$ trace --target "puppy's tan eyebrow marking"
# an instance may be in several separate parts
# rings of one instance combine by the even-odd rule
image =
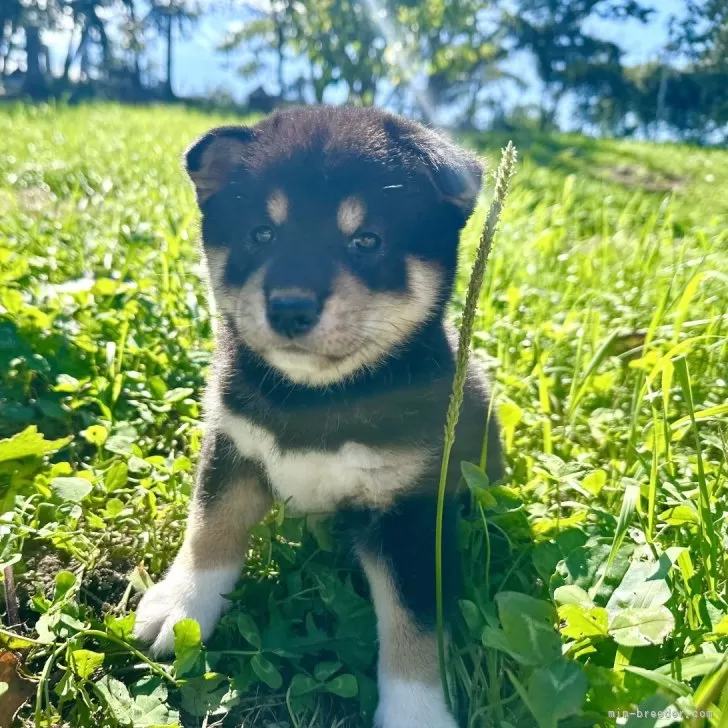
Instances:
[[[272,221],[277,225],[281,225],[286,222],[288,214],[288,198],[281,189],[275,189],[268,198],[266,203],[267,211]]]
[[[349,235],[353,234],[364,221],[366,210],[364,203],[357,197],[352,196],[343,200],[338,208],[337,217],[337,224],[342,233]]]

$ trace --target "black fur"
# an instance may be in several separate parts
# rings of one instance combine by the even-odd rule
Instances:
[[[449,298],[456,265],[458,234],[473,206],[481,173],[477,160],[423,127],[375,110],[314,108],[275,113],[253,129],[228,127],[207,134],[187,154],[188,171],[195,173],[212,141],[224,137],[240,143],[239,158],[226,166],[226,178],[219,191],[201,204],[203,241],[207,247],[228,246],[234,250],[225,273],[228,283],[241,286],[262,263],[268,253],[252,245],[247,232],[259,225],[267,224],[265,200],[271,189],[284,180],[287,196],[299,203],[291,212],[291,223],[278,233],[277,247],[281,254],[273,260],[266,281],[267,288],[299,285],[301,281],[325,299],[335,267],[344,264],[373,291],[401,291],[406,285],[404,258],[407,253],[440,264],[447,275],[441,305]],[[386,231],[384,247],[375,257],[348,255],[344,247],[335,243],[342,237],[336,226],[336,208],[331,205],[332,194],[337,201],[365,190],[372,231]]]
[[[198,462],[196,496],[200,498],[203,503],[210,503],[229,486],[247,477],[256,478],[262,482],[266,483],[266,477],[263,469],[258,463],[240,457],[234,443],[226,434],[218,432],[213,428],[205,435]]]
[[[337,514],[336,523],[343,537],[348,537],[357,553],[382,558],[391,574],[400,602],[408,609],[423,632],[435,629],[436,618],[435,597],[435,532],[437,501],[429,494],[416,493],[401,499],[391,510],[385,512],[369,510],[344,509]],[[460,504],[458,498],[446,497],[444,507],[442,548],[444,609],[446,618],[451,616],[460,584],[460,566],[457,548],[457,515]]]

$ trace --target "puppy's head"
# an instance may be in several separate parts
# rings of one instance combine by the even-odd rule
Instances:
[[[451,290],[456,265],[459,234],[473,208],[480,188],[481,167],[473,157],[437,134],[417,124],[378,110],[316,107],[277,112],[254,127],[225,127],[213,130],[194,144],[186,154],[187,170],[195,186],[202,215],[202,235],[215,301],[242,342],[295,383],[325,386],[373,366],[405,344],[430,320],[440,315]]]

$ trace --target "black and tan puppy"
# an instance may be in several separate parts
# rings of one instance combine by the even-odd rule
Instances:
[[[215,361],[207,395],[205,441],[186,536],[180,552],[164,579],[145,594],[137,612],[136,633],[157,655],[172,650],[174,624],[185,617],[198,620],[204,637],[211,633],[239,576],[250,527],[263,517],[275,497],[302,513],[335,511],[350,536],[370,584],[377,616],[380,646],[378,727],[386,728],[454,728],[439,683],[435,630],[434,540],[436,496],[445,417],[454,371],[454,346],[444,310],[453,288],[460,234],[478,196],[482,168],[472,156],[426,128],[382,111],[320,107],[279,111],[255,126],[213,129],[187,152],[186,163],[202,212],[202,235],[212,291],[220,317]],[[450,479],[456,485],[460,461],[479,458],[488,410],[486,390],[474,371],[469,375]],[[449,491],[445,550],[447,587],[456,587],[455,494]],[[500,476],[500,449],[495,426],[489,428],[490,479]]]

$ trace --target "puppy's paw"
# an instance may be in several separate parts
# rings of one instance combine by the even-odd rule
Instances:
[[[203,640],[210,636],[228,603],[222,595],[233,590],[239,574],[239,567],[232,567],[204,570],[190,570],[173,566],[164,578],[145,593],[136,611],[134,637],[151,645],[149,653],[158,657],[172,654],[174,649],[174,626],[179,621],[188,618],[196,620],[200,625]]]
[[[374,723],[375,728],[458,728],[457,724],[447,708],[440,685],[390,678],[380,680],[379,688],[380,694],[379,704],[375,714]]]

